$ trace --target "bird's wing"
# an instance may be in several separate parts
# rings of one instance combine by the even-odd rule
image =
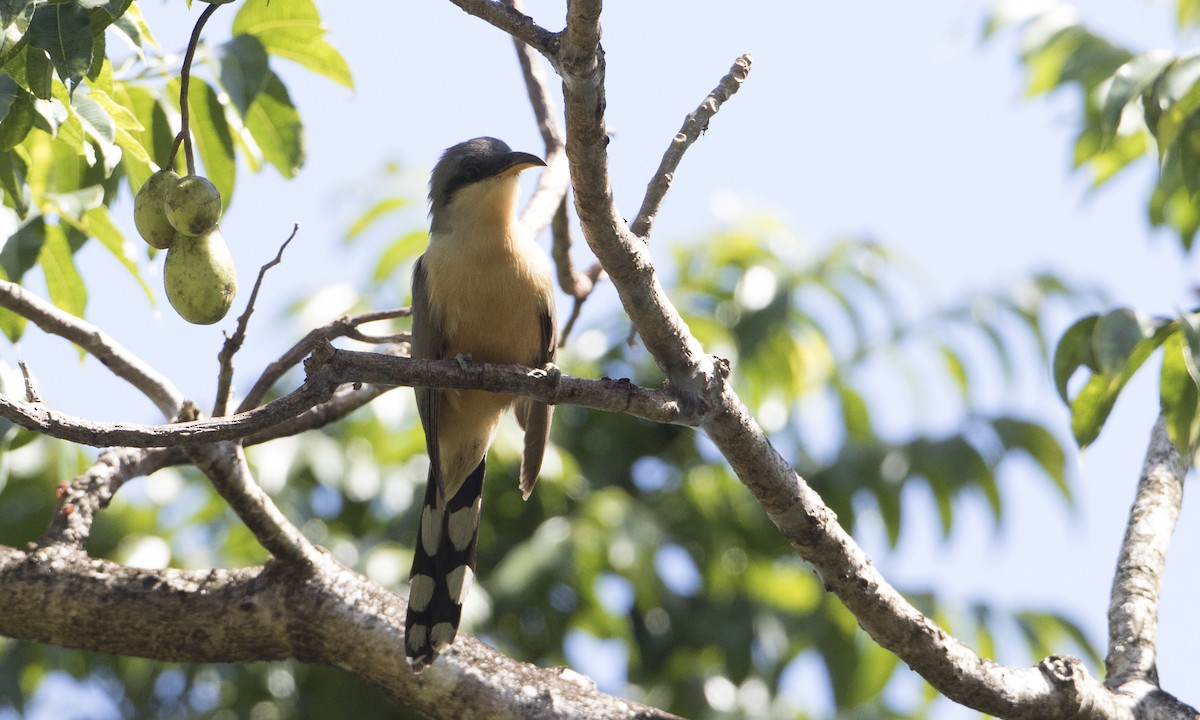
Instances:
[[[549,435],[553,406],[527,398],[521,398],[516,404],[516,416],[520,425],[524,430],[524,448],[520,471],[520,488],[526,500],[532,492],[540,471]],[[542,334],[537,363],[540,367],[545,367],[556,359],[557,335],[554,303],[552,296],[547,298],[547,304],[540,317]]]
[[[417,359],[442,359],[445,340],[442,331],[442,323],[435,318],[428,291],[427,278],[422,256],[415,264],[412,285],[412,322],[411,357]],[[414,388],[419,414],[426,438],[427,452],[431,466],[429,480],[436,483],[439,495],[444,494],[444,482],[441,474],[438,435],[438,420],[441,391],[418,386]]]

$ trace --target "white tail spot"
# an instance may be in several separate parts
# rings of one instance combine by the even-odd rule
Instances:
[[[444,650],[452,644],[456,634],[456,627],[450,623],[443,622],[434,625],[430,633],[430,642],[436,651],[440,652]]]
[[[426,609],[432,597],[435,587],[435,583],[433,578],[427,575],[418,574],[413,576],[410,582],[409,609],[412,611],[422,612]]]
[[[455,603],[462,605],[473,581],[473,571],[468,565],[461,565],[448,574],[447,579],[449,590],[449,595]]]
[[[466,549],[474,536],[478,526],[481,507],[481,498],[476,498],[473,504],[469,507],[458,510],[449,514],[449,536],[455,549],[461,551]]]
[[[406,643],[409,649],[414,652],[418,651],[426,645],[427,633],[427,627],[422,624],[415,624],[407,631],[406,638]]]
[[[422,509],[421,525],[421,544],[426,554],[430,556],[436,556],[441,533],[441,515],[432,507],[427,505]]]

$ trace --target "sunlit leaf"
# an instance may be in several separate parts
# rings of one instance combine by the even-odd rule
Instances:
[[[264,159],[272,165],[286,178],[292,178],[303,164],[305,157],[305,141],[299,114],[294,107],[286,89],[277,76],[271,73],[262,91],[258,94],[245,119],[246,125],[262,153]]]
[[[1193,355],[1182,331],[1171,335],[1163,344],[1163,359],[1160,378],[1160,404],[1170,439],[1182,456],[1189,458],[1200,437],[1200,414],[1197,409],[1200,395],[1196,381],[1189,369],[1186,357]]]
[[[244,0],[233,24],[234,35],[245,33],[257,36],[270,54],[294,61],[313,71],[352,89],[353,83],[348,65],[339,52],[323,38],[326,32],[322,24],[315,4],[310,0],[290,0],[285,4],[272,4],[265,0]]]
[[[31,46],[47,51],[62,81],[71,89],[78,85],[91,66],[93,57],[93,40],[89,12],[78,3],[45,3],[35,9],[28,31]]]
[[[82,317],[87,303],[87,289],[75,266],[72,252],[64,231],[59,225],[45,225],[45,241],[38,256],[38,263],[43,269],[50,299],[56,306],[74,315]]]

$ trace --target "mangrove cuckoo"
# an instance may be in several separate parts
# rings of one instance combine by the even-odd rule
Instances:
[[[521,227],[516,215],[520,170],[546,164],[533,154],[513,151],[501,140],[483,136],[448,148],[434,168],[430,184],[431,226],[428,249],[415,263],[412,291],[412,357],[432,359],[469,358],[474,361],[544,367],[555,359],[556,326],[550,267],[546,254]],[[527,499],[537,479],[548,437],[552,407],[544,403],[476,390],[441,390],[416,387],[415,392],[430,464],[410,577],[410,593],[406,626],[406,652],[415,672],[425,668],[454,641],[460,620],[462,605],[473,578],[486,455],[503,412],[513,404],[515,417],[525,434],[519,484]]]

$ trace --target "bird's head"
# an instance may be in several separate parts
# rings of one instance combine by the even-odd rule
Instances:
[[[434,232],[445,228],[450,218],[489,212],[511,212],[515,204],[518,185],[517,176],[522,169],[547,165],[542,159],[530,153],[514,151],[503,141],[490,137],[479,137],[453,146],[444,153],[434,168],[430,184],[430,212]]]

